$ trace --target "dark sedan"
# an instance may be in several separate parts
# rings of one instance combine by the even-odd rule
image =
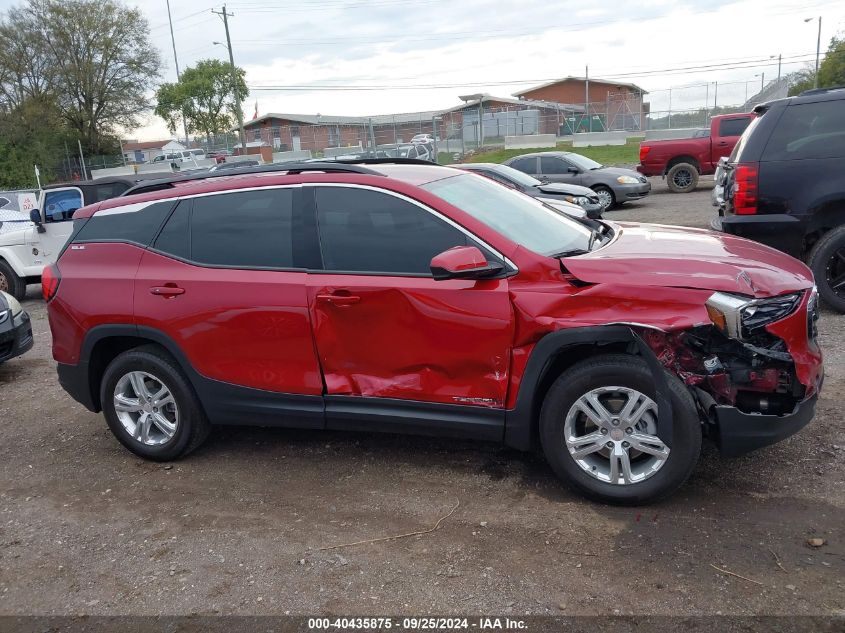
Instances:
[[[493,163],[468,163],[451,165],[455,167],[474,172],[485,176],[530,196],[553,201],[563,200],[569,203],[579,205],[585,212],[587,217],[591,219],[600,219],[604,207],[597,193],[586,187],[568,183],[545,183],[509,166]]]
[[[22,308],[19,302],[10,294],[0,291],[0,363],[23,354],[33,347],[33,338],[29,315]]]
[[[596,192],[601,199],[605,209],[645,197],[650,191],[651,185],[646,177],[631,169],[611,167],[607,167],[591,159],[572,152],[552,151],[526,154],[509,159],[503,164],[544,181],[576,184],[588,187]]]

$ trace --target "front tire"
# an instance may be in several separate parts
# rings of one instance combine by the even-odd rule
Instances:
[[[100,396],[104,415],[111,431],[122,444],[136,455],[154,461],[169,461],[185,455],[199,446],[208,437],[210,425],[191,385],[172,357],[157,346],[143,346],[120,354],[108,365],[101,381]]]
[[[0,260],[0,291],[3,291],[11,295],[16,299],[20,301],[25,297],[26,291],[26,283],[25,279],[18,277],[7,262]]]
[[[598,185],[592,188],[598,196],[602,207],[602,211],[607,211],[614,207],[616,200],[613,191],[607,187],[602,185]]]
[[[808,259],[808,263],[813,273],[821,298],[832,308],[841,313],[845,313],[845,226],[840,226],[825,233],[812,248]]]
[[[699,173],[697,168],[693,165],[689,163],[678,163],[670,168],[667,174],[667,184],[669,189],[674,193],[688,193],[695,190],[699,181]]]
[[[656,394],[652,374],[644,360],[633,355],[615,354],[601,356],[578,363],[559,376],[547,393],[540,413],[540,438],[546,458],[558,477],[582,495],[599,502],[623,505],[638,505],[653,502],[674,492],[686,481],[698,460],[702,439],[701,424],[692,398],[682,383],[673,375],[666,373],[672,403],[673,433],[672,446],[668,447],[656,435]]]

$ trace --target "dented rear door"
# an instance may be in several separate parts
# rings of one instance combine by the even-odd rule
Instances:
[[[308,274],[308,303],[327,396],[356,396],[503,409],[506,395],[513,324],[507,279],[434,281],[428,266],[433,256],[451,247],[470,244],[481,248],[490,259],[498,255],[435,212],[403,196],[367,187],[322,185],[314,189],[324,271]]]

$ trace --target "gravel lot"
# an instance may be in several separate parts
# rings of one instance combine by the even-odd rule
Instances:
[[[708,445],[690,482],[671,500],[643,509],[612,508],[586,502],[559,485],[541,458],[483,444],[414,437],[220,427],[200,450],[173,465],[152,464],[133,457],[114,440],[101,417],[88,412],[65,395],[56,381],[45,309],[37,287],[31,285],[25,305],[34,318],[36,348],[0,368],[0,614],[427,614],[482,613],[515,614],[845,614],[845,403],[845,318],[825,310],[820,326],[827,364],[827,380],[815,423],[790,440],[738,459],[724,460]],[[712,214],[707,180],[694,194],[672,195],[658,179],[651,197],[609,214],[609,218],[706,227]],[[332,549],[323,548],[428,529],[454,509],[438,530],[417,536]],[[809,538],[825,539],[822,548],[809,547]]]

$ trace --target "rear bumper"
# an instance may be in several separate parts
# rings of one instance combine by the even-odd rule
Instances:
[[[793,216],[782,214],[748,215],[744,216],[730,215],[725,216],[717,215],[711,222],[712,229],[759,242],[798,258],[802,256],[805,231],[804,224]]]
[[[635,168],[638,172],[646,176],[660,176],[664,174],[665,170],[663,165],[650,165],[638,164]]]
[[[814,416],[818,394],[814,395],[797,404],[792,413],[783,416],[745,413],[733,406],[715,406],[715,414],[718,431],[717,440],[722,455],[728,457],[738,456],[768,445],[776,443],[796,433],[806,426]]]
[[[57,370],[59,382],[63,389],[75,400],[93,412],[97,412],[101,409],[95,404],[91,390],[89,380],[88,362],[81,362],[76,365],[57,363]]]
[[[0,363],[24,354],[32,348],[34,344],[34,340],[32,332],[30,317],[25,310],[13,318],[8,318],[4,323],[0,324]]]

